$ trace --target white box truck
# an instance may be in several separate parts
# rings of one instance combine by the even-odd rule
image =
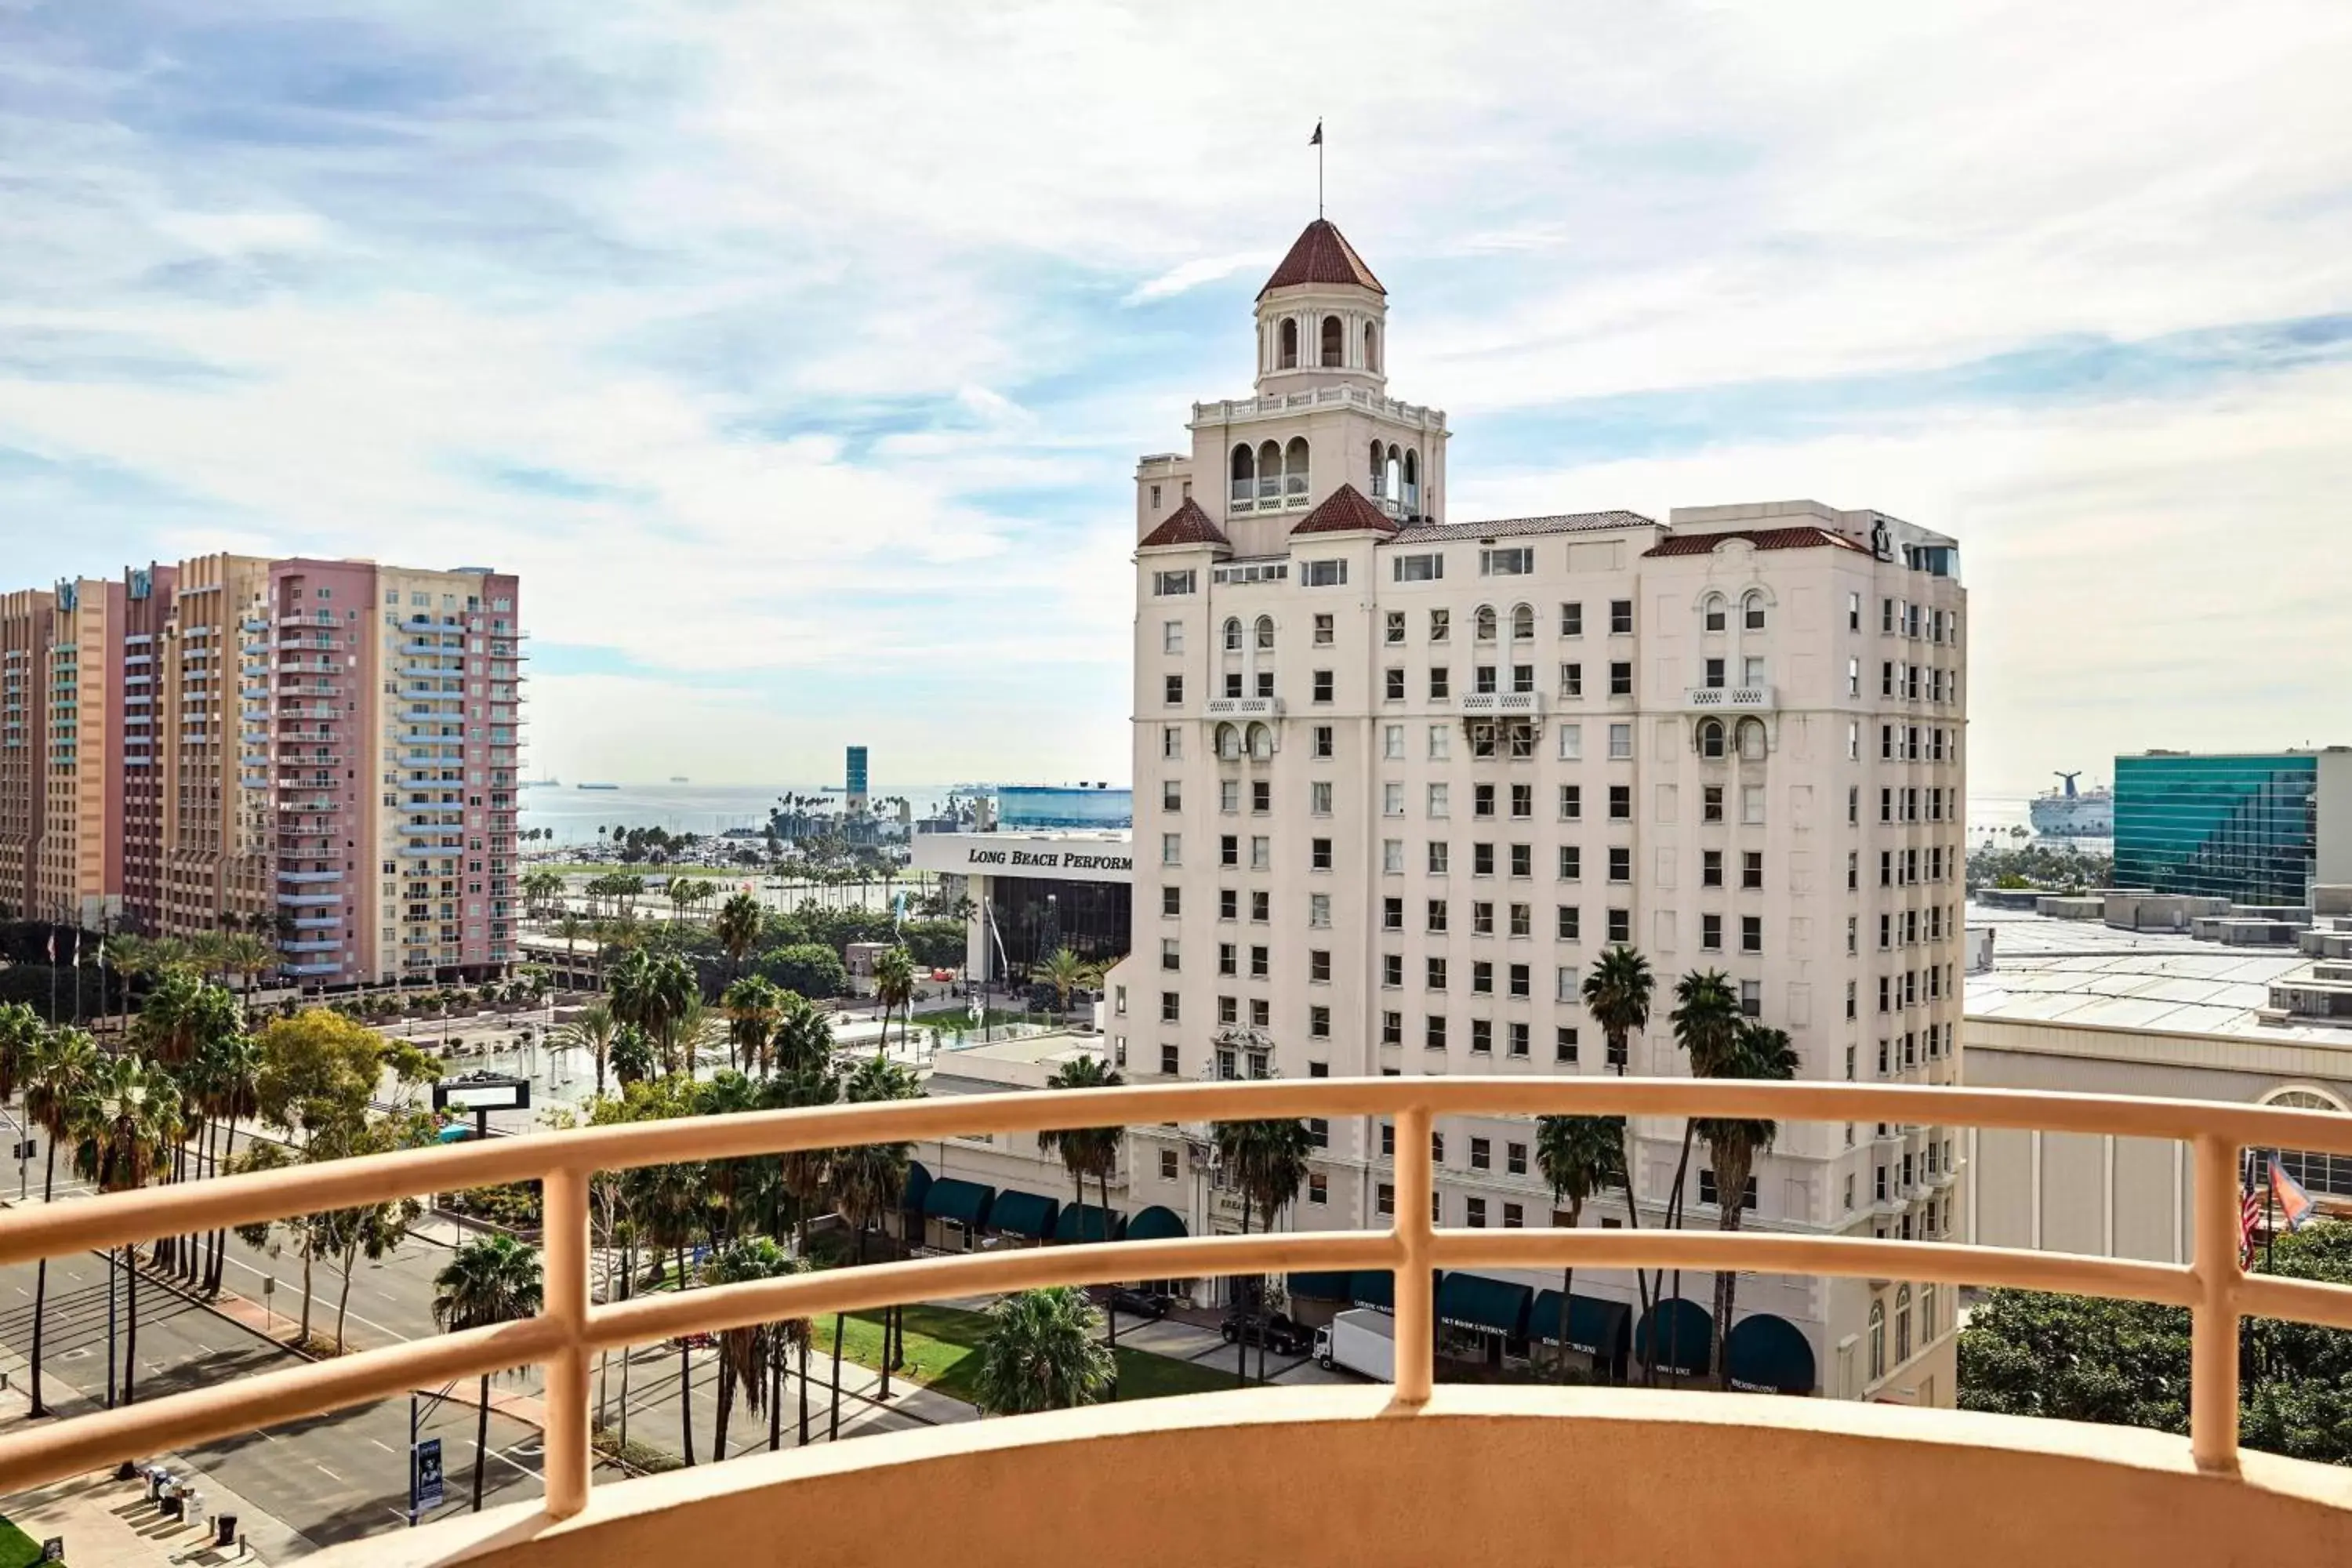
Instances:
[[[1386,1383],[1394,1381],[1395,1353],[1393,1319],[1388,1314],[1367,1308],[1340,1312],[1331,1323],[1317,1331],[1314,1352],[1318,1364],[1328,1371],[1341,1366],[1372,1381]]]

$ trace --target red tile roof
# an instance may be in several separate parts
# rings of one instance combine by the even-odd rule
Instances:
[[[1319,216],[1306,227],[1260,291],[1259,299],[1276,289],[1309,284],[1336,284],[1358,286],[1384,295],[1385,289],[1337,227]]]
[[[1230,549],[1230,541],[1194,500],[1187,496],[1180,507],[1141,541],[1138,549],[1208,545]]]
[[[1868,555],[1868,548],[1832,531],[1816,525],[1767,530],[1734,530],[1678,535],[1662,541],[1643,554],[1652,557],[1685,556],[1712,553],[1722,542],[1734,539],[1744,540],[1759,550],[1782,550],[1825,547],[1843,548]]]
[[[1368,531],[1394,535],[1400,526],[1350,484],[1344,484],[1306,515],[1290,531],[1291,535]]]

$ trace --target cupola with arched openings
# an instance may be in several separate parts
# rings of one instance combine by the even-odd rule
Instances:
[[[1385,384],[1386,296],[1384,288],[1335,225],[1320,216],[1306,227],[1260,291],[1256,303],[1258,353],[1257,385],[1260,392],[1345,380],[1379,387]]]

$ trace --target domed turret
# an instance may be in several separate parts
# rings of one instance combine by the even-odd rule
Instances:
[[[1260,291],[1256,303],[1259,356],[1257,387],[1261,394],[1347,382],[1380,388],[1384,385],[1385,289],[1335,225],[1318,216],[1305,228]]]

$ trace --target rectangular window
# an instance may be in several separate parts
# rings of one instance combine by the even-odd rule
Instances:
[[[1442,1015],[1430,1015],[1425,1017],[1424,1048],[1443,1051],[1447,1048],[1447,1028],[1445,1016]]]
[[[1382,900],[1382,930],[1400,932],[1403,928],[1403,900],[1400,897],[1387,897]]]
[[[1528,1059],[1529,1056],[1529,1025],[1524,1022],[1512,1022],[1507,1026],[1510,1057],[1519,1059]],[[1526,966],[1517,966],[1522,969]]]
[[[1160,1016],[1162,1023],[1176,1023],[1181,1021],[1181,1010],[1180,993],[1164,991],[1161,994]]]
[[[1633,727],[1631,723],[1619,722],[1609,725],[1608,753],[1610,760],[1631,760],[1633,756]]]
[[[1512,903],[1509,908],[1509,934],[1515,938],[1528,938],[1532,933],[1531,906],[1526,903]]]
[[[1489,1019],[1472,1019],[1470,1026],[1471,1033],[1469,1049],[1472,1054],[1492,1056],[1492,1024]]]
[[[1472,904],[1472,934],[1491,937],[1495,932],[1494,905],[1491,901],[1478,900]]]
[[[1610,696],[1614,697],[1630,697],[1633,695],[1633,666],[1631,661],[1612,661],[1610,666]]]
[[[1534,568],[1534,551],[1531,546],[1489,548],[1481,551],[1481,574],[1488,576],[1518,575],[1532,574]]]
[[[1326,837],[1310,839],[1310,869],[1319,871],[1329,871],[1332,866],[1332,840]]]
[[[1317,614],[1313,618],[1312,642],[1317,646],[1328,646],[1334,643],[1334,616],[1329,614]]]
[[[1631,635],[1633,631],[1633,604],[1632,600],[1612,600],[1610,608],[1611,630],[1612,635]]]
[[[1153,590],[1155,596],[1180,596],[1192,595],[1196,589],[1196,572],[1191,568],[1185,570],[1155,572],[1153,577]]]
[[[1328,1178],[1321,1173],[1309,1173],[1307,1179],[1307,1202],[1311,1205],[1320,1205],[1328,1204]],[[1328,1131],[1323,1141],[1328,1143]]]
[[[1428,693],[1431,700],[1444,700],[1450,698],[1450,679],[1447,666],[1433,666],[1429,672]]]
[[[1558,905],[1556,909],[1556,940],[1572,942],[1580,941],[1580,908],[1571,905]]]
[[[1402,986],[1403,960],[1401,954],[1389,953],[1381,955],[1381,983],[1384,987],[1395,988]]]
[[[1743,889],[1759,890],[1763,888],[1763,854],[1759,851],[1744,851],[1742,858],[1742,879],[1741,886]]]
[[[1168,918],[1180,917],[1181,910],[1181,888],[1177,885],[1170,885],[1162,888],[1162,916]]]
[[[1515,784],[1510,786],[1510,815],[1514,819],[1531,820],[1533,814],[1533,785],[1525,784]]]
[[[1319,704],[1328,704],[1334,700],[1334,672],[1328,670],[1314,670],[1311,676],[1311,701]]]
[[[1404,816],[1404,784],[1390,780],[1382,784],[1382,808],[1384,816],[1394,817]]]
[[[1330,896],[1324,893],[1313,893],[1308,896],[1308,926],[1314,929],[1328,929],[1330,925]]]
[[[1516,963],[1509,965],[1507,976],[1508,994],[1517,998],[1528,998],[1531,996],[1531,973],[1528,964]]]
[[[1177,761],[1182,759],[1182,729],[1179,726],[1163,726],[1162,736],[1162,755],[1164,760]]]
[[[1530,878],[1532,874],[1532,846],[1526,844],[1514,844],[1509,847],[1509,875],[1515,878]]]
[[[1434,819],[1443,819],[1449,816],[1449,786],[1444,783],[1431,783],[1426,787],[1426,816]]]
[[[1630,944],[1632,940],[1632,917],[1630,910],[1611,909],[1606,911],[1607,934],[1606,939],[1610,944]]]
[[[1450,633],[1450,611],[1444,608],[1433,608],[1429,613],[1429,640],[1434,644],[1442,644],[1448,640]]]
[[[1721,952],[1723,944],[1723,916],[1719,913],[1706,912],[1700,915],[1700,947],[1703,952]]]
[[[1723,852],[1716,849],[1702,850],[1701,886],[1706,888],[1721,888],[1724,884]]]
[[[1402,701],[1406,696],[1406,671],[1401,668],[1391,668],[1384,670],[1383,682],[1384,700],[1391,701]]]
[[[1474,994],[1491,995],[1494,990],[1494,966],[1491,961],[1480,960],[1473,963],[1471,989]]]
[[[1313,728],[1311,737],[1311,752],[1313,757],[1319,760],[1329,760],[1334,754],[1334,727],[1329,725],[1318,725]]]
[[[1328,781],[1312,781],[1309,785],[1310,814],[1318,816],[1328,816],[1332,814],[1333,786]]]
[[[1742,823],[1748,825],[1761,825],[1765,819],[1765,789],[1759,785],[1744,785],[1741,790]]]
[[[1181,706],[1183,701],[1184,677],[1180,674],[1170,674],[1164,677],[1164,703],[1170,706]]]
[[[1425,988],[1432,990],[1444,990],[1448,985],[1448,960],[1441,956],[1430,956],[1425,959]]]
[[[1443,932],[1448,930],[1448,905],[1445,900],[1433,899],[1427,901],[1425,912],[1425,929],[1432,932]]]
[[[1264,924],[1270,922],[1270,908],[1271,893],[1262,889],[1251,891],[1251,920],[1253,923]]]
[[[1347,581],[1347,562],[1343,559],[1309,560],[1302,563],[1301,584],[1306,587],[1343,586]]]
[[[1262,871],[1271,869],[1270,837],[1263,835],[1252,836],[1250,842],[1250,869]]]
[[[1580,602],[1562,603],[1560,606],[1560,636],[1564,637],[1580,637],[1583,634],[1582,605]]]
[[[1384,642],[1392,645],[1402,645],[1405,640],[1406,625],[1404,613],[1401,611],[1391,611],[1386,613],[1384,622]]]
[[[1559,727],[1558,754],[1560,761],[1578,761],[1581,760],[1580,725],[1567,724]]]
[[[1430,875],[1446,875],[1449,868],[1449,848],[1446,841],[1435,840],[1427,845],[1426,869]]]
[[[1567,881],[1580,880],[1580,847],[1572,845],[1560,847],[1559,859],[1559,879]]]
[[[1383,839],[1382,844],[1382,870],[1384,874],[1402,874],[1403,869],[1403,841],[1400,839]]]
[[[1438,552],[1398,554],[1392,558],[1393,581],[1401,583],[1440,581],[1443,576],[1443,554]]]
[[[1184,648],[1184,623],[1180,620],[1170,620],[1163,623],[1163,654],[1181,654]]]
[[[1562,663],[1559,667],[1559,694],[1562,699],[1580,699],[1582,692],[1582,679],[1581,663]]]
[[[1556,966],[1555,974],[1555,1001],[1560,1003],[1574,1003],[1580,999],[1580,971],[1575,965]]]
[[[1176,779],[1163,780],[1162,790],[1162,809],[1172,813],[1181,809],[1181,781]]]
[[[1489,843],[1473,843],[1473,854],[1472,873],[1474,877],[1493,877],[1496,862],[1493,845]]]
[[[1492,1169],[1490,1139],[1474,1136],[1469,1140],[1470,1169],[1483,1171]]]
[[[1308,1007],[1308,1036],[1312,1038],[1328,1038],[1330,1034],[1330,1008],[1325,1005],[1313,1005]]]
[[[1266,945],[1260,944],[1250,947],[1250,973],[1253,978],[1267,978],[1270,972],[1270,950]]]
[[[1309,980],[1313,983],[1328,984],[1330,979],[1330,954],[1328,950],[1309,950]]]
[[[1174,1044],[1162,1044],[1160,1052],[1160,1071],[1166,1076],[1178,1076],[1180,1072],[1180,1048]]]
[[[1630,847],[1611,847],[1608,850],[1608,880],[1613,883],[1631,882],[1632,851]]]
[[[1180,971],[1181,967],[1178,942],[1174,939],[1162,939],[1162,971]]]
[[[1451,726],[1443,723],[1430,725],[1427,735],[1427,758],[1432,761],[1444,761],[1450,759],[1450,748]]]
[[[1757,916],[1741,916],[1741,952],[1746,954],[1760,954],[1763,950],[1761,918]]]
[[[1572,1064],[1578,1063],[1580,1047],[1579,1031],[1576,1026],[1561,1026],[1555,1029],[1555,1059],[1557,1063]]]
[[[1496,815],[1496,788],[1493,784],[1474,784],[1474,817],[1491,818]]]
[[[1384,1011],[1381,1016],[1381,1043],[1385,1046],[1399,1046],[1402,1042],[1402,1014],[1394,1011]]]
[[[1610,785],[1608,796],[1608,817],[1613,821],[1627,821],[1632,819],[1631,800],[1631,785]]]
[[[1382,726],[1382,752],[1384,760],[1402,761],[1405,756],[1405,731],[1403,724],[1391,723]]]

